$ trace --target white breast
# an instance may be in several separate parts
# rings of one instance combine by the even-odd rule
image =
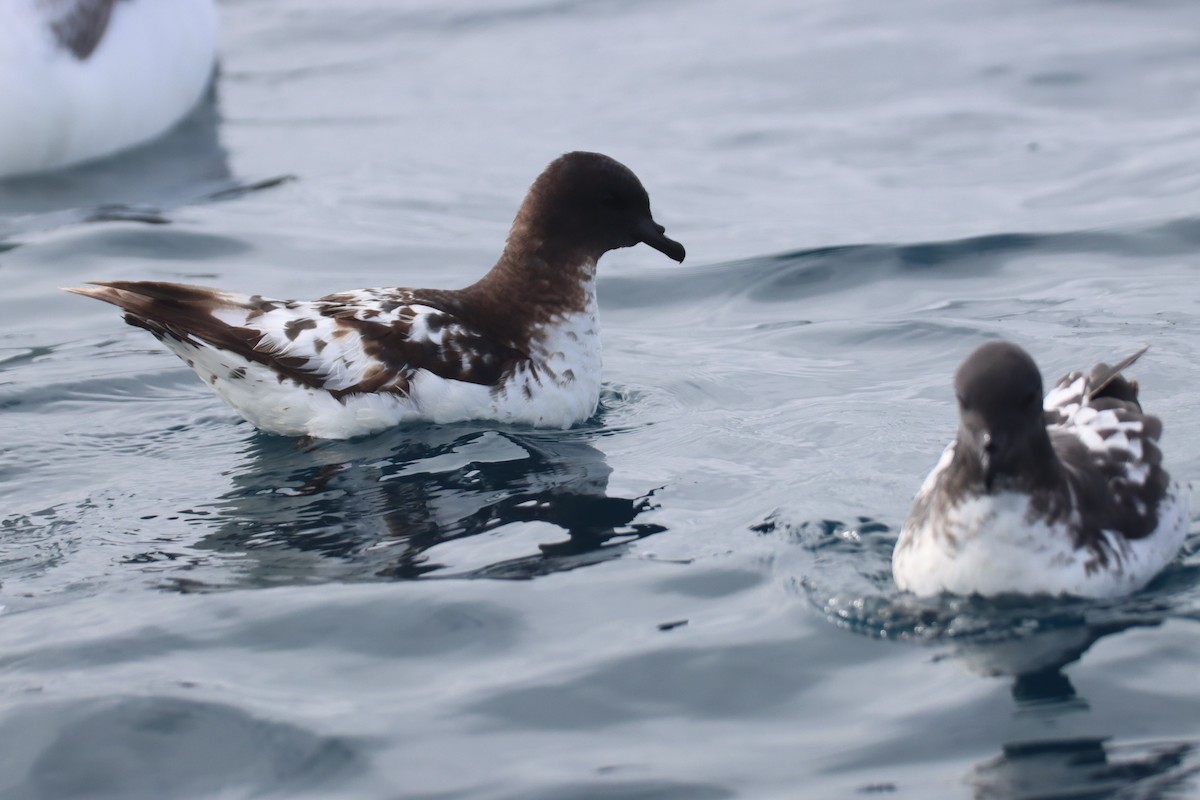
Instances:
[[[46,5],[38,0],[8,0],[0,30],[0,176],[57,168],[111,154],[159,136],[182,118],[200,99],[214,70],[217,26],[216,11],[212,0],[123,0],[115,4],[106,33],[90,57],[80,60],[57,43],[47,24]]]
[[[905,527],[893,561],[893,573],[899,588],[924,596],[947,592],[965,595],[978,593],[987,596],[1008,593],[1031,594],[1080,594],[1085,576],[1086,551],[1076,551],[1065,526],[1050,526],[1031,515],[1028,497],[1014,493],[999,493],[971,498],[952,508],[943,517],[932,513],[925,528]]]
[[[588,299],[584,310],[541,325],[534,334],[529,363],[520,367],[498,388],[444,379],[427,372],[419,373],[414,381],[412,400],[423,418],[440,423],[473,419],[492,419],[506,423],[565,429],[586,420],[595,413],[599,400],[602,369],[602,352],[594,284],[590,281],[586,288]]]

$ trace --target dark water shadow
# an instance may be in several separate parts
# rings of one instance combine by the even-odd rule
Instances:
[[[183,512],[184,517],[216,528],[194,547],[238,558],[239,585],[265,586],[340,580],[407,580],[432,577],[527,579],[619,557],[623,544],[666,530],[662,525],[634,521],[653,506],[652,493],[634,499],[607,495],[610,470],[591,430],[539,433],[459,425],[420,427],[349,442],[299,443],[295,440],[258,435],[249,441],[246,464],[231,476],[235,488],[208,506]],[[183,591],[219,588],[176,575],[170,586]]]
[[[977,764],[965,778],[978,798],[1115,798],[1188,796],[1186,787],[1196,788],[1194,781],[1200,769],[1200,741],[1178,741],[1122,743],[1112,735],[1034,739],[1004,743],[999,755]],[[1144,606],[1138,614],[1128,608],[1100,610],[1090,614],[1085,601],[1080,601],[1080,613],[1072,620],[1058,619],[1058,627],[1048,626],[1033,633],[1020,633],[995,642],[963,642],[945,656],[963,661],[980,674],[1009,677],[1015,716],[1034,715],[1053,720],[1092,708],[1088,697],[1078,693],[1064,668],[1079,661],[1098,640],[1135,628],[1156,627],[1173,614],[1170,606],[1160,605],[1156,611]]]
[[[242,181],[233,176],[219,134],[221,116],[215,84],[194,110],[163,136],[110,157],[63,169],[0,179],[0,250],[14,248],[22,235],[81,223],[115,221],[169,224],[171,211],[180,207],[232,199],[253,191],[272,187],[290,179],[286,176]]]
[[[1196,743],[1189,741],[1158,742],[1134,745],[1114,745],[1105,737],[1082,737],[1008,743],[1004,745],[1000,755],[976,765],[966,779],[977,800],[1036,798],[1159,798],[1188,796],[1186,789],[1196,774]]]

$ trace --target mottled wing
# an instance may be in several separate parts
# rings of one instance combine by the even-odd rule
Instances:
[[[265,315],[256,323],[268,330],[267,340],[283,354],[305,358],[325,376],[334,392],[407,391],[409,380],[420,369],[446,379],[493,386],[529,356],[493,333],[468,324],[451,293],[434,290],[372,289],[335,294],[295,308],[286,307]]]
[[[1100,363],[1088,375],[1077,371],[1062,378],[1046,397],[1044,406],[1053,446],[1067,470],[1079,515],[1079,543],[1092,545],[1101,539],[1101,530],[1117,531],[1129,540],[1151,535],[1158,525],[1158,507],[1169,488],[1169,478],[1162,466],[1162,458],[1157,443],[1163,429],[1158,418],[1144,414],[1138,401],[1137,385],[1119,373],[1140,356],[1142,351],[1113,367]]]
[[[1060,379],[1044,398],[1043,407],[1047,426],[1064,425],[1079,408],[1087,401],[1087,376],[1080,372],[1072,372]]]
[[[318,301],[287,301],[226,293],[202,287],[152,282],[111,282],[72,291],[116,304],[126,311],[126,321],[154,333],[159,338],[206,345],[271,369],[282,380],[327,391],[339,398],[350,394],[384,392],[407,394],[415,374],[421,369],[448,379],[491,385],[526,356],[521,352],[466,325],[453,311],[447,310],[446,293],[430,292],[430,302],[408,289],[367,290],[330,296]]]

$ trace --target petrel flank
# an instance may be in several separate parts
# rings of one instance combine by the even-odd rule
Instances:
[[[1162,429],[1159,419],[1142,413],[1137,385],[1120,374],[1146,351],[1140,351],[1112,367],[1100,363],[1087,374],[1074,372],[1061,379],[1043,400],[1041,374],[1030,356],[1014,344],[995,340],[980,347],[965,360],[954,378],[960,418],[960,430],[918,492],[893,553],[893,575],[899,588],[924,596],[946,592],[963,595],[1038,594],[1112,598],[1140,590],[1177,556],[1188,530],[1190,489],[1171,480],[1162,465],[1158,442]]]
[[[182,119],[198,103],[210,83],[216,64],[217,11],[213,0],[5,0],[0,25],[0,177],[55,169],[110,155],[158,137]]]
[[[153,282],[105,282],[66,290],[119,305],[129,324],[147,329],[198,373],[231,407],[259,429],[276,434],[344,439],[414,421],[444,423],[477,419],[565,429],[594,415],[600,393],[601,353],[595,285],[596,262],[607,251],[645,243],[681,263],[686,251],[653,220],[647,193],[634,173],[613,159],[597,153],[572,152],[553,161],[532,185],[517,215],[498,263],[479,281],[461,290],[382,288],[343,292],[312,301],[282,301],[188,285]]]

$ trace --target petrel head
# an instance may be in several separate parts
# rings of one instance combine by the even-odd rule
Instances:
[[[990,492],[994,486],[1004,487],[1021,478],[1042,474],[1051,465],[1043,462],[1053,458],[1044,421],[1042,379],[1035,362],[1023,349],[1009,342],[993,341],[980,346],[962,363],[955,376],[955,388],[960,418],[959,447],[966,449],[969,458],[977,459],[985,488]]]
[[[652,216],[648,194],[638,178],[631,170],[610,157],[597,153],[578,151],[563,155],[551,163],[535,181],[514,225],[514,231],[569,251],[581,250],[593,259],[610,250],[646,243],[679,263],[686,257],[683,245],[665,236],[665,228],[657,223]]]

